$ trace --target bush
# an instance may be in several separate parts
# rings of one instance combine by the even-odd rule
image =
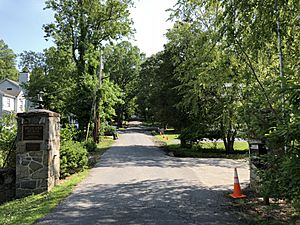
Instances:
[[[269,155],[262,157],[261,162],[262,168],[260,169],[258,174],[261,180],[260,185],[260,193],[265,197],[283,198],[291,202],[298,212],[300,212],[300,163],[299,152],[293,152],[282,156],[274,155]]]
[[[15,164],[15,141],[17,133],[17,126],[16,122],[15,115],[11,114],[4,114],[2,118],[0,120],[0,168],[5,167],[13,167]]]
[[[61,128],[60,133],[61,137],[61,141],[76,140],[78,133],[78,131],[74,125],[70,124],[65,124],[64,126],[66,127]]]
[[[97,145],[92,138],[89,138],[88,140],[84,142],[84,146],[87,150],[88,152],[92,152],[96,150],[97,149]]]
[[[104,134],[107,135],[112,135],[116,133],[117,131],[115,127],[113,126],[106,126],[104,129]]]
[[[81,143],[72,141],[73,140],[67,140],[69,141],[64,141],[61,143],[60,154],[60,177],[63,178],[70,175],[83,170],[87,168],[88,166],[88,153],[86,148]]]

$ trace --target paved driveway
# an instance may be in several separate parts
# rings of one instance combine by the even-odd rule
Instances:
[[[246,224],[239,220],[239,215],[230,206],[231,199],[227,197],[233,186],[233,168],[238,167],[240,181],[243,185],[248,183],[249,176],[248,163],[244,161],[238,161],[226,159],[206,159],[176,158],[167,156],[152,143],[151,137],[138,128],[133,128],[126,131],[112,148],[105,153],[96,168],[92,169],[87,179],[82,182],[69,197],[50,214],[37,224],[82,224],[125,225],[129,224],[166,225],[205,224],[215,225],[220,224],[224,225],[229,224]]]

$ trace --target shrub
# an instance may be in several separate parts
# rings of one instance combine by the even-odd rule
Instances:
[[[265,197],[283,198],[291,202],[298,212],[300,212],[300,163],[299,152],[292,152],[282,156],[274,155],[269,155],[262,157],[261,162],[262,168],[260,169],[258,174],[261,180],[260,185],[260,193]]]
[[[88,140],[84,142],[84,146],[87,150],[88,152],[92,152],[96,150],[97,149],[97,145],[92,138],[89,138]]]
[[[113,126],[106,126],[104,129],[104,134],[107,135],[112,135],[116,133],[116,128]]]
[[[64,126],[66,127],[61,128],[60,133],[61,137],[61,141],[76,140],[77,134],[78,136],[78,131],[74,125],[70,124],[65,124]]]
[[[60,177],[64,178],[65,177],[80,171],[84,170],[88,165],[88,153],[85,147],[81,143],[72,141],[73,140],[67,140],[69,141],[64,141],[61,143],[60,154]]]
[[[2,118],[0,120],[0,168],[7,166],[5,167],[14,166],[15,164],[15,150],[14,152],[15,146],[15,141],[17,133],[17,127],[15,117],[15,115],[11,114],[4,114]]]

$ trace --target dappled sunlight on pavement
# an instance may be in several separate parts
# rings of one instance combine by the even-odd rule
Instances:
[[[233,168],[238,167],[241,182],[247,185],[249,177],[248,164],[245,160],[176,158],[168,156],[155,145],[150,135],[146,135],[141,129],[133,127],[121,134],[119,139],[112,148],[105,153],[95,168],[91,170],[88,178],[82,182],[68,198],[52,213],[42,220],[38,224],[124,224],[156,224],[160,225],[207,224],[211,225],[224,224],[243,224],[239,217],[229,204],[231,200],[228,196],[232,189],[233,183]]]

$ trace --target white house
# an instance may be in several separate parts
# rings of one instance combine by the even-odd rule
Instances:
[[[20,85],[20,84],[28,82],[30,79],[30,74],[25,72],[21,72],[19,78],[19,82],[14,81],[7,78],[1,81],[0,82],[0,116],[1,118],[4,113],[17,113],[27,111],[29,107],[29,101],[25,99],[24,95],[24,91]]]

